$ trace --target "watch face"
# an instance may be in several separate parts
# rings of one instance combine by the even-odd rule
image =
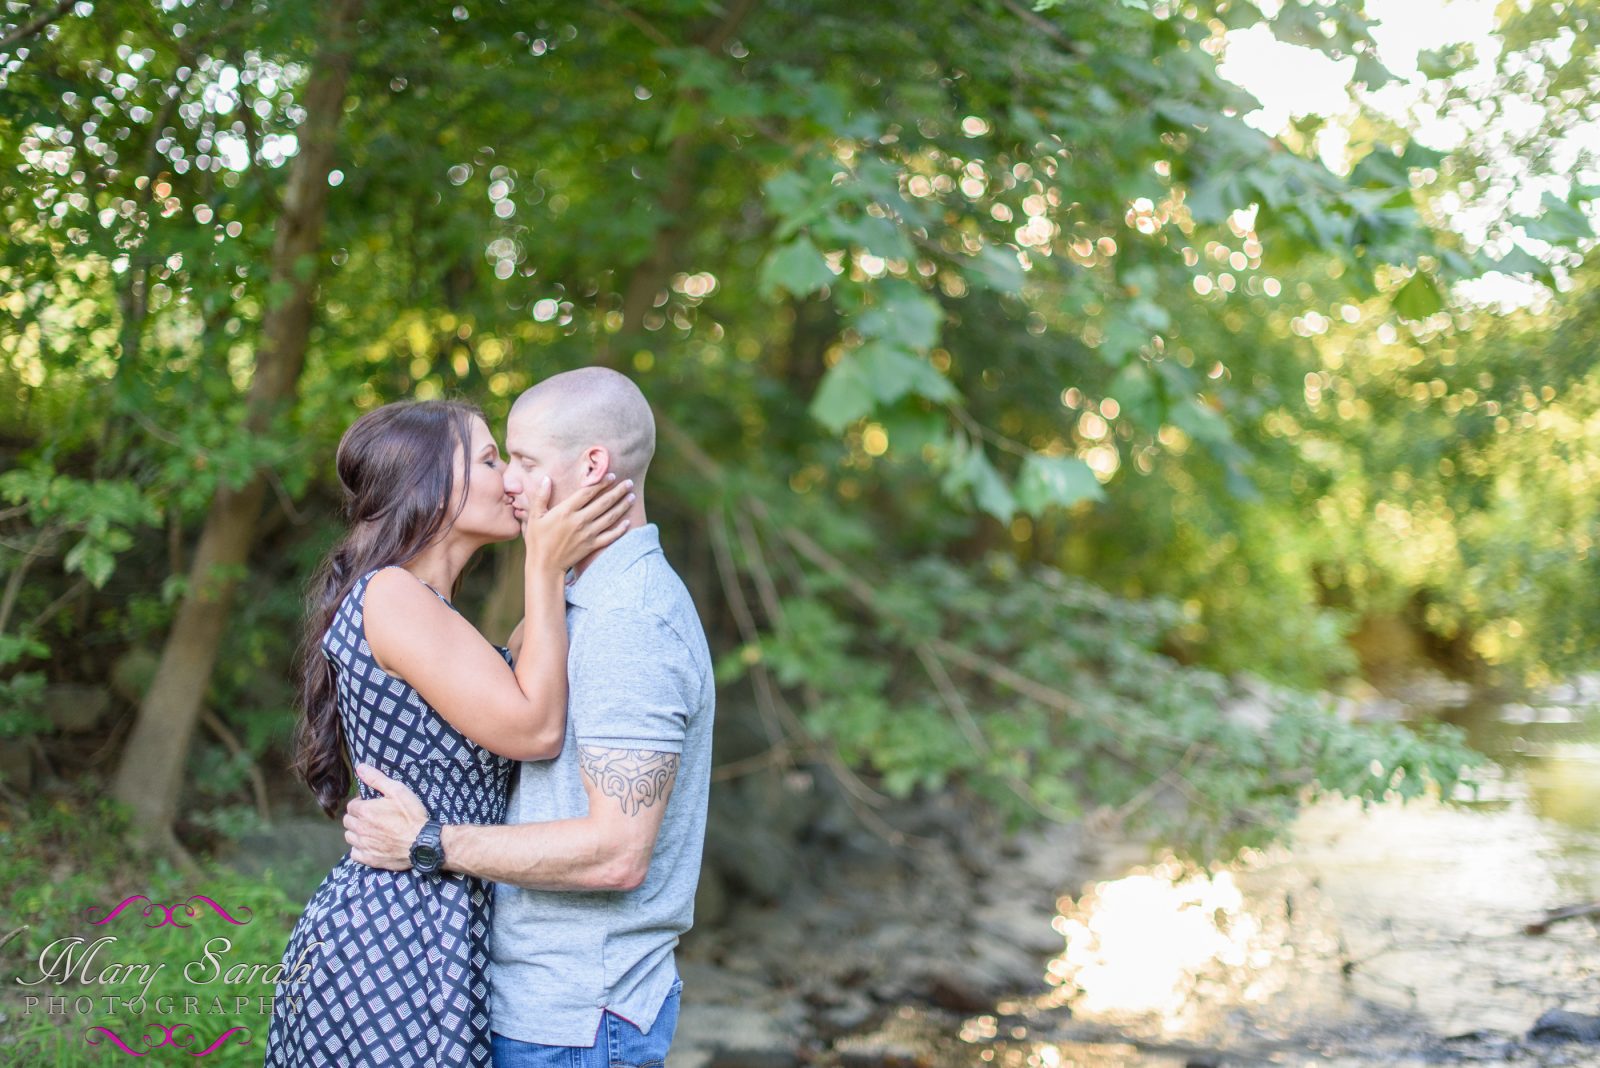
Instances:
[[[421,845],[413,848],[411,860],[415,866],[426,869],[431,869],[437,866],[439,862],[438,850],[431,846]]]

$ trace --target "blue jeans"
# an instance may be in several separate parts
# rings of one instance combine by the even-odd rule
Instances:
[[[675,980],[647,1036],[626,1019],[604,1010],[596,1042],[592,1047],[553,1046],[519,1041],[497,1033],[492,1034],[493,1068],[661,1068],[675,1033],[683,981],[681,977]]]

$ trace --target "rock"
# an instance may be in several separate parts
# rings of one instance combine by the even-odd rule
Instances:
[[[925,1055],[910,1041],[901,1035],[879,1033],[865,1036],[853,1036],[835,1043],[831,1050],[838,1057],[841,1068],[915,1068],[926,1063]]]
[[[0,739],[0,782],[17,794],[27,795],[33,789],[33,758],[31,748],[26,740],[14,738]]]
[[[710,1054],[706,1062],[710,1068],[792,1068],[801,1062],[797,1053],[786,1050],[721,1050]],[[674,1064],[669,1058],[668,1064]]]
[[[726,918],[730,907],[727,890],[720,872],[710,864],[703,864],[698,881],[693,908],[693,921],[696,928],[715,927]]]
[[[1016,899],[1003,901],[977,908],[971,917],[974,928],[980,933],[1033,956],[1051,956],[1061,953],[1065,947],[1065,939],[1052,928],[1054,916],[1053,895],[1037,908],[1031,908]]]
[[[967,1013],[980,1013],[992,1010],[996,1001],[1006,992],[999,977],[977,966],[956,966],[942,964],[924,973],[922,979],[923,995],[935,1005],[954,1012]]]
[[[1029,993],[1042,993],[1046,986],[1043,963],[1039,960],[1039,956],[1012,943],[990,938],[980,938],[973,944],[970,957],[972,971],[987,977],[997,998],[1008,994]],[[1056,936],[1055,953],[1065,948],[1064,940]]]
[[[42,701],[42,712],[58,730],[70,733],[85,733],[95,730],[109,711],[111,702],[111,692],[103,687],[77,684],[55,684],[45,688]]]
[[[782,778],[770,773],[752,775],[721,785],[712,794],[703,861],[721,875],[726,889],[744,897],[771,904],[808,885],[808,856],[795,846],[807,811],[814,806],[809,777]]]
[[[927,940],[927,926],[903,920],[889,920],[873,928],[860,944],[864,952],[886,960],[900,959],[908,950],[924,945]]]
[[[252,876],[261,876],[271,871],[274,881],[294,900],[306,900],[348,849],[341,821],[317,817],[280,820],[250,832],[233,841],[223,841],[218,856],[236,870]]]
[[[725,1004],[747,1003],[758,1000],[768,995],[767,986],[760,981],[715,965],[696,961],[688,962],[680,960],[677,968],[684,983],[682,998],[685,1006],[692,1002],[696,1005],[720,1003]]]
[[[831,1000],[835,1003],[821,1007],[814,1018],[819,1031],[825,1039],[866,1028],[882,1010],[872,999],[857,991],[846,991]]]
[[[139,705],[155,676],[160,661],[157,654],[146,648],[135,646],[126,651],[113,662],[110,675],[111,688],[117,696],[131,704]]]
[[[1079,869],[1079,853],[1083,846],[1083,832],[1078,824],[1051,823],[1016,833],[1013,846],[1021,852],[1004,870],[1005,881],[1015,886],[1033,888],[1047,893],[1053,898],[1073,880]]]
[[[796,999],[775,999],[763,984],[716,973],[720,970],[703,967],[679,970],[684,979],[682,1010],[665,1068],[790,1068],[799,1063],[799,1052],[806,1029],[805,1006]]]
[[[1279,697],[1275,689],[1263,679],[1246,672],[1239,672],[1232,677],[1231,681],[1237,693],[1220,703],[1219,710],[1224,721],[1260,733],[1267,731],[1275,720]]]
[[[1558,1009],[1553,1009],[1543,1014],[1528,1033],[1527,1040],[1545,1042],[1568,1041],[1593,1042],[1600,1041],[1600,1016],[1577,1013]]]

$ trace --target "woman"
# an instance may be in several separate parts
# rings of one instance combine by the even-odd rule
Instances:
[[[479,412],[457,401],[391,403],[356,420],[340,442],[336,461],[351,527],[313,579],[302,653],[301,721],[296,736],[296,770],[332,817],[350,792],[353,764],[366,761],[410,786],[442,823],[503,822],[510,775],[517,761],[548,759],[558,754],[565,734],[567,645],[563,583],[566,569],[626,532],[631,481],[589,487],[547,510],[548,482],[531,502],[506,495],[499,450]],[[347,852],[316,891],[288,941],[268,1038],[267,1065],[490,1065],[487,960],[492,885],[460,874],[382,871],[352,862]],[[456,611],[443,591],[454,591],[466,563],[479,548],[520,534],[526,546],[525,619],[511,639],[522,651],[492,646]]]

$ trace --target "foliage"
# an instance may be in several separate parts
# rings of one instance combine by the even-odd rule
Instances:
[[[10,1066],[102,1064],[107,1040],[90,1028],[106,1026],[138,1049],[162,1042],[164,1025],[196,1051],[235,1026],[249,1031],[250,1045],[231,1042],[208,1055],[216,1064],[259,1064],[267,1030],[259,999],[275,992],[260,968],[251,980],[248,965],[278,965],[299,907],[269,882],[256,882],[222,866],[209,868],[197,879],[127,850],[127,815],[106,801],[82,797],[5,811],[0,827],[0,845],[8,856],[8,878],[0,895],[6,935],[21,927],[23,931],[0,949],[0,970],[5,976],[4,1026],[0,1026],[0,1054]],[[58,964],[57,939],[83,939],[71,979],[39,982],[42,970]],[[86,910],[100,919],[133,894],[173,907],[171,925],[161,909],[142,917],[143,901],[136,901],[109,923],[95,926]],[[198,893],[211,898],[244,924],[229,925],[201,903],[189,917],[180,905]],[[48,1013],[50,997],[63,998],[66,1012]],[[88,947],[102,936],[115,938],[90,956]],[[150,965],[149,987],[132,965]],[[144,1012],[128,1009],[143,994]]]
[[[1407,731],[1350,724],[1323,698],[1181,666],[1160,651],[1168,633],[1184,621],[1183,608],[1165,598],[1132,603],[1049,567],[1019,567],[1012,557],[995,554],[976,567],[959,567],[936,557],[914,561],[876,593],[889,607],[876,626],[858,621],[823,597],[784,601],[780,627],[753,645],[728,651],[718,666],[724,683],[763,663],[785,687],[808,687],[806,724],[835,744],[844,760],[876,769],[891,796],[960,782],[1019,823],[1042,816],[1069,820],[1101,808],[1155,829],[1182,851],[1202,857],[1270,840],[1309,797],[1328,792],[1370,801],[1431,791],[1452,797],[1465,767],[1478,763],[1453,727],[1426,731],[1426,742]],[[982,659],[982,665],[952,662],[924,672],[909,648],[942,642]],[[1027,679],[1055,679],[1065,695],[1023,688],[1006,677],[1012,671]]]
[[[1222,714],[1219,675],[1253,673],[1318,687],[1354,668],[1344,637],[1363,613],[1391,611],[1422,591],[1434,606],[1425,624],[1484,632],[1533,603],[1556,620],[1557,589],[1574,577],[1560,537],[1530,540],[1514,509],[1452,481],[1445,500],[1483,555],[1476,566],[1506,579],[1494,603],[1389,551],[1367,518],[1373,488],[1413,454],[1459,446],[1455,411],[1430,409],[1425,420],[1400,399],[1423,372],[1396,357],[1401,330],[1432,360],[1454,283],[1493,267],[1554,280],[1590,233],[1573,186],[1519,210],[1526,235],[1543,246],[1474,242],[1444,224],[1476,149],[1456,159],[1426,146],[1369,108],[1349,123],[1349,167],[1325,167],[1314,125],[1271,138],[1244,121],[1256,102],[1216,71],[1229,32],[1265,17],[1246,1],[1036,5],[1010,0],[916,8],[666,1],[538,12],[521,5],[367,5],[332,188],[312,350],[291,409],[265,434],[241,431],[263,311],[281,297],[265,274],[317,30],[314,5],[101,0],[91,19],[73,11],[0,59],[0,391],[7,543],[35,545],[0,561],[17,592],[0,619],[0,664],[21,703],[47,683],[105,676],[116,657],[154,648],[183,592],[186,551],[215,496],[269,471],[272,489],[211,704],[255,759],[282,756],[297,591],[331,533],[333,442],[357,412],[398,397],[463,395],[483,404],[495,427],[519,390],[553,371],[599,361],[633,374],[666,428],[717,459],[714,478],[665,435],[650,488],[651,517],[682,533],[683,570],[712,574],[706,517],[762,500],[781,526],[851,563],[918,620],[1094,710],[1065,716],[958,672],[953,681],[987,741],[977,750],[908,634],[862,623],[816,563],[783,558],[783,597],[745,635],[724,606],[759,557],[732,553],[738,575],[705,607],[720,649],[758,650],[785,689],[819,688],[806,725],[893,792],[965,781],[1003,807],[1075,811],[1130,804],[1153,779],[1197,745],[1194,789],[1209,819],[1245,811],[1264,828],[1308,785],[1281,773],[1309,766],[1331,787],[1382,796],[1351,769],[1449,782],[1450,743],[1354,728],[1285,699],[1278,720],[1287,750],[1240,732]],[[1282,38],[1339,57],[1375,90],[1389,75],[1358,0],[1286,0],[1267,23]],[[1587,614],[1526,628],[1528,664],[1583,666]],[[1518,470],[1520,481],[1546,440],[1535,435],[1474,461]],[[218,801],[238,788],[240,758],[205,755]],[[1522,17],[1508,40],[1527,50],[1563,31]],[[1464,93],[1442,58],[1430,92]],[[1549,321],[1528,323],[1521,352],[1538,352]],[[1132,762],[1086,763],[1095,745],[1123,750]],[[1453,328],[1464,340],[1498,328],[1486,316]]]

